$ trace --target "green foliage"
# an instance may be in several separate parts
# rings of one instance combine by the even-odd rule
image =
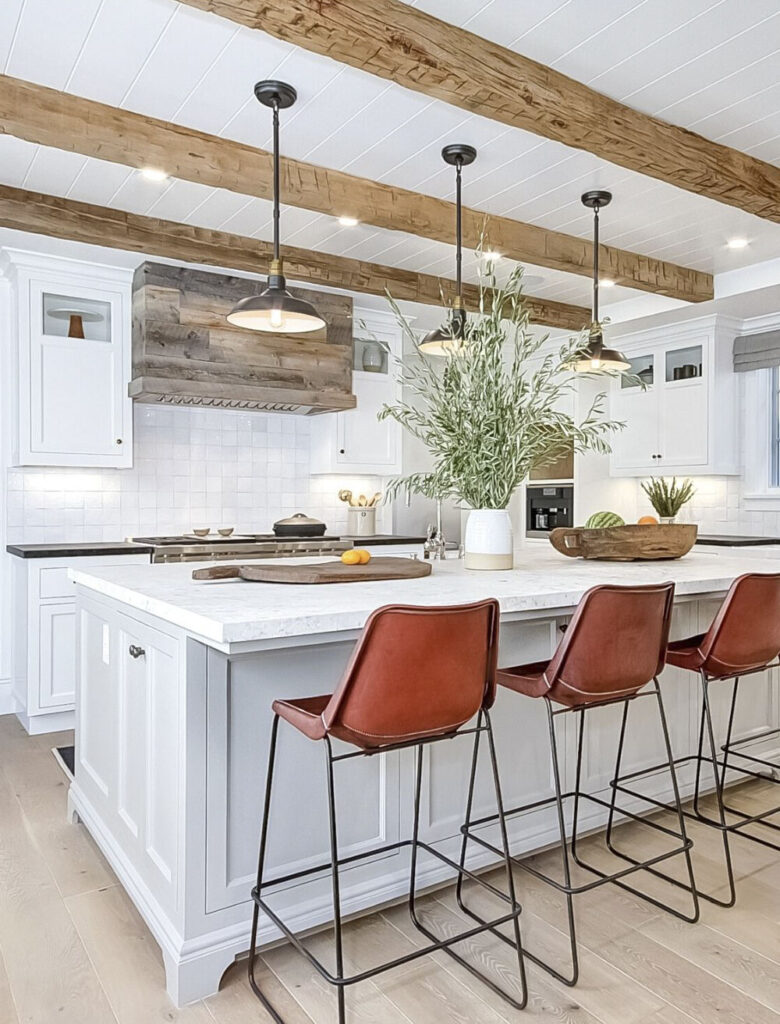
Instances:
[[[393,479],[386,492],[392,497],[405,488],[432,498],[455,498],[474,508],[504,509],[531,469],[565,455],[568,450],[609,453],[608,434],[624,425],[604,418],[606,394],[599,393],[580,422],[556,407],[564,396],[575,389],[575,378],[569,366],[587,345],[587,332],[542,356],[547,336],[534,336],[529,329],[529,316],[522,296],[522,267],[518,267],[499,290],[491,268],[480,286],[480,314],[468,317],[464,344],[440,360],[419,354],[411,326],[390,297],[391,304],[405,335],[415,342],[414,354],[397,361],[397,377],[409,398],[384,407],[379,418],[393,418],[426,446],[433,459],[434,471]]]
[[[642,482],[641,486],[659,517],[668,518],[675,517],[680,510],[694,495],[695,489],[691,480],[687,479],[678,485],[675,476],[670,483],[662,478],[653,478]]]

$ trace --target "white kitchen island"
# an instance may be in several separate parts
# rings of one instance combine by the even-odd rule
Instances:
[[[225,968],[248,947],[251,906],[273,699],[327,693],[335,686],[369,612],[385,603],[452,604],[496,596],[502,605],[500,664],[507,665],[548,658],[583,591],[598,583],[649,583],[673,579],[677,585],[673,637],[706,629],[725,590],[740,572],[780,567],[780,562],[695,551],[679,562],[625,563],[574,561],[532,544],[517,553],[517,569],[504,572],[467,572],[460,561],[434,563],[432,577],[413,581],[315,586],[253,584],[241,581],[192,582],[192,565],[139,565],[71,570],[77,588],[78,642],[76,768],[68,802],[102,849],[162,948],[170,996],[178,1006],[216,991]],[[282,725],[268,857],[269,874],[290,873],[328,860],[323,750]],[[412,789],[411,752],[347,761],[336,770],[341,856],[393,841],[409,831]],[[500,692],[494,717],[506,805],[510,807],[552,795],[546,720],[541,703]],[[466,738],[428,748],[423,806],[423,835],[453,853],[462,819],[470,746]],[[407,852],[400,850],[344,869],[341,894],[346,915],[404,896],[407,881]],[[662,684],[676,753],[694,750],[700,703],[697,683],[676,669],[665,670]],[[587,788],[603,793],[611,776],[617,739],[617,708],[594,711],[583,762]],[[310,928],[331,920],[329,878],[303,884],[290,883],[275,900],[294,927]],[[624,768],[638,768],[662,760],[662,742],[652,701],[637,701],[630,716]],[[737,724],[740,738],[780,724],[775,672],[752,678],[753,699],[744,701]],[[533,851],[553,841],[556,834],[550,811],[536,812],[513,821],[510,835],[516,852]],[[448,868],[424,858],[419,875],[422,886],[446,880]],[[492,810],[488,774],[480,773],[477,812]],[[561,739],[567,755],[573,750],[572,716],[562,716]],[[713,694],[722,719],[731,688],[724,684]],[[647,792],[668,796],[668,777],[658,776]],[[269,921],[261,922],[260,944],[279,938]],[[582,814],[584,829],[601,824],[598,808]],[[691,776],[680,779],[690,791]]]

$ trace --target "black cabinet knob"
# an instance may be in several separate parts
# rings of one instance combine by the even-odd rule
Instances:
[[[142,647],[132,644],[130,644],[128,649],[130,656],[136,659],[145,655],[145,651]]]

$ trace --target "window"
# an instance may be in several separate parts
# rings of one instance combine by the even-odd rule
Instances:
[[[770,487],[780,487],[780,367],[774,366],[771,372],[771,407],[770,411],[771,423],[770,446]]]

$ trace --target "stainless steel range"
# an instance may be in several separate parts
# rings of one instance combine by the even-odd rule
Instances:
[[[280,538],[272,534],[250,534],[225,537],[211,536],[203,538],[192,535],[157,537],[134,537],[129,540],[154,547],[151,559],[152,563],[165,563],[199,561],[242,560],[283,557],[337,555],[353,547],[353,542],[333,536],[299,538],[293,537]]]

